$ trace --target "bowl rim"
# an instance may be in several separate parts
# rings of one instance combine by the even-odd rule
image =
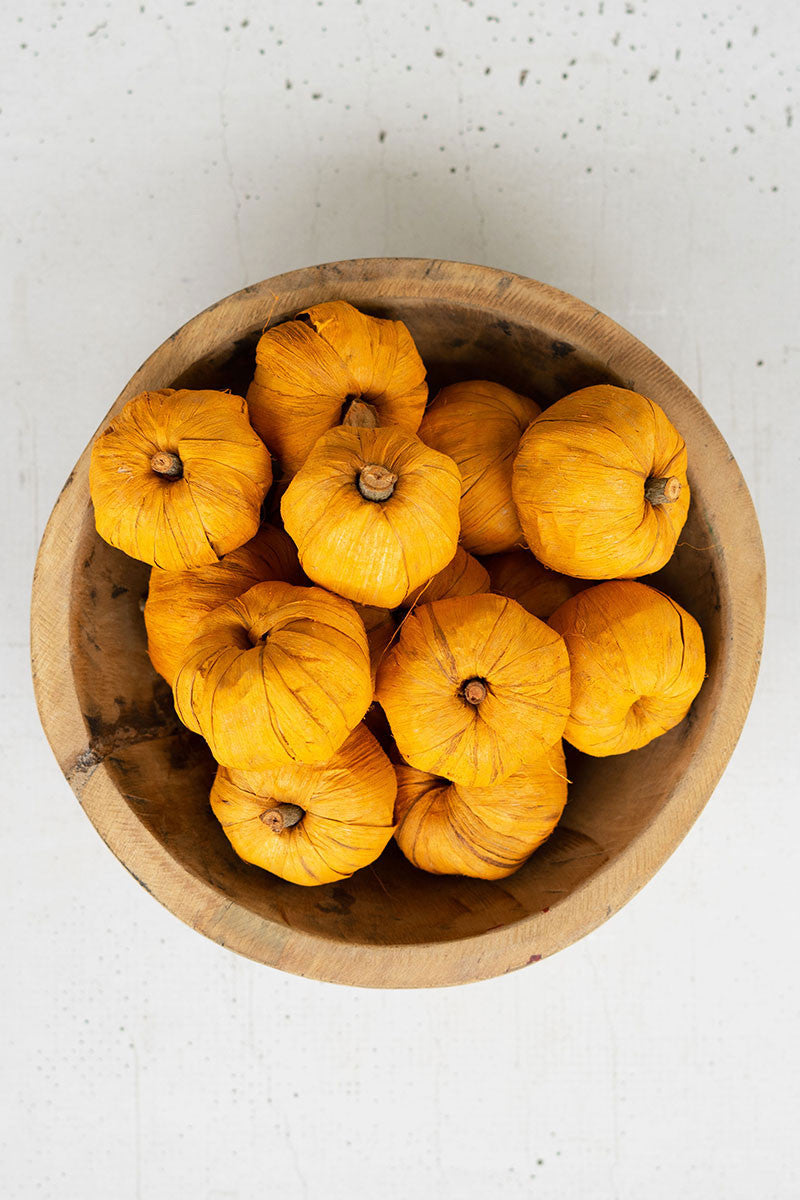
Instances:
[[[227,339],[244,336],[262,325],[265,308],[293,314],[313,302],[342,297],[367,306],[396,297],[423,302],[440,300],[534,324],[555,342],[578,346],[652,399],[668,393],[671,417],[704,448],[705,506],[711,510],[717,556],[725,563],[731,601],[723,616],[726,668],[718,702],[703,740],[661,808],[632,843],[546,912],[534,913],[511,925],[448,941],[387,945],[347,943],[277,924],[237,903],[180,864],[133,813],[90,741],[72,672],[70,649],[70,590],[50,564],[74,561],[81,520],[89,503],[88,467],[93,435],[62,489],[43,534],[34,573],[31,608],[31,657],[35,695],[43,728],[60,767],[90,820],[113,853],[142,886],[185,923],[222,945],[252,959],[295,974],[347,985],[394,988],[448,986],[497,976],[540,960],[580,939],[625,905],[665,862],[694,823],[721,776],[743,727],[758,676],[765,615],[765,561],[758,521],[745,481],[724,439],[697,398],[657,356],[626,330],[591,305],[548,285],[501,269],[446,260],[413,258],[365,258],[322,264],[281,274],[232,293],[188,320],[150,355],[125,386],[98,429],[136,393],[168,385],[196,360],[198,345],[211,345],[215,328]]]

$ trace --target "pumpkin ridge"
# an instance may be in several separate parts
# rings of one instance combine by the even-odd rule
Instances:
[[[679,626],[679,632],[682,646],[680,666],[679,667],[672,685],[670,685],[670,690],[675,686],[683,671],[685,661],[686,643],[683,616],[678,606],[667,596],[668,601],[678,616]]]
[[[434,785],[424,797],[417,800],[410,806],[398,828],[398,831],[404,827],[408,820],[412,815],[417,816],[415,812],[416,807],[421,803],[426,804],[423,812],[418,815],[416,826],[412,841],[411,849],[413,854],[415,853],[421,830],[425,818],[430,812],[431,808],[436,800],[436,788]]]
[[[343,878],[348,878],[342,874],[338,868],[333,867],[325,856],[316,840],[312,844],[310,836],[310,831],[306,828],[304,835],[308,841],[310,847],[319,858],[328,871],[336,874]],[[318,818],[314,818],[315,823]],[[310,875],[314,873],[309,871]]]
[[[624,438],[620,432],[602,421],[596,421],[592,420],[592,426],[601,429],[606,433],[614,436],[626,450],[628,454],[636,463],[641,465],[641,470],[646,478],[652,470],[652,466],[648,469],[643,460],[639,455],[636,449]],[[654,460],[654,454],[647,455],[648,460]],[[615,463],[613,466],[618,469],[626,469]]]
[[[487,654],[490,641],[494,636],[496,632],[498,624],[503,620],[509,608],[510,601],[508,597],[503,596],[499,598],[503,601],[502,607],[498,610],[492,625],[484,641],[483,647],[476,655],[476,659],[481,660]]]
[[[215,707],[214,703],[217,692],[224,678],[236,663],[238,662],[239,656],[232,657],[219,676],[215,681],[211,695],[208,701],[211,716],[210,725],[211,740],[216,744],[215,721]],[[203,702],[206,699],[204,693]]]
[[[270,666],[284,686],[287,696],[299,706],[319,729],[323,730],[327,727],[316,717],[308,703],[301,695],[297,688],[290,688],[280,668],[275,661],[274,655],[277,651],[294,664],[298,664],[300,670],[312,683],[316,691],[322,690],[319,680],[315,679],[297,658],[289,656],[283,648],[276,644],[272,646],[272,654],[269,661]],[[330,693],[325,693],[341,716],[344,724],[348,723],[344,714],[336,698]],[[266,672],[264,672],[265,684],[266,691]]]
[[[210,549],[214,554],[218,562],[220,557],[217,553],[216,549],[212,544],[196,502],[190,482],[184,475],[186,483],[187,493],[195,512],[204,537]],[[161,503],[165,505],[165,496]]]
[[[316,821],[323,822],[331,824],[335,826],[352,826],[356,825],[360,828],[379,830],[390,829],[395,829],[394,822],[386,825],[351,819],[341,819],[317,813],[311,813]]]
[[[367,841],[371,843],[385,838],[383,849],[390,839],[394,831],[394,827],[377,827],[359,824],[359,831],[358,842]],[[339,851],[344,852],[343,856],[352,856],[353,848],[352,844],[339,841],[324,829],[319,831],[324,838],[327,845]],[[341,870],[330,865],[329,860],[324,857],[321,848],[317,845],[317,851],[331,870]],[[380,832],[380,838],[373,837],[365,838],[363,831]],[[321,821],[325,818],[318,818],[317,821]],[[348,878],[355,872],[351,871]]]
[[[254,815],[252,816],[244,817],[237,820],[229,821],[224,821],[220,820],[220,823],[224,829],[237,829],[244,825],[260,820],[259,815]]]
[[[358,649],[359,653],[363,653],[363,647],[358,638],[348,631],[337,625],[335,628],[337,633],[344,637]],[[308,636],[319,641],[325,641],[315,632],[309,631]]]
[[[184,467],[192,467],[198,464],[206,463],[213,467],[218,468],[223,465],[226,473],[234,473],[240,476],[251,486],[257,486],[253,477],[239,467],[227,463],[223,464],[212,458],[202,458],[197,456],[188,461],[184,460]]]
[[[423,509],[413,495],[403,492],[401,496],[404,507],[414,509],[419,515],[420,521],[424,524],[434,526],[438,532],[446,537],[449,531],[438,521],[439,513],[438,507],[432,502],[427,512]],[[432,490],[443,494],[440,489],[433,485]],[[386,509],[382,506],[381,511],[386,512]],[[426,480],[426,484],[430,485],[430,481]]]
[[[261,681],[265,699],[265,712],[269,727],[276,741],[283,749],[289,761],[296,761],[296,756],[290,744],[279,720],[277,711],[271,700],[267,683],[266,672],[261,670]],[[279,671],[276,671],[285,690],[291,698],[292,695]]]
[[[310,309],[317,306],[313,305],[295,316],[294,321],[308,324],[313,330],[316,336],[320,338],[337,358],[342,370],[349,378],[352,383],[356,384],[357,393],[359,397],[365,394],[358,385],[348,364],[342,357],[339,351],[324,333],[320,325],[324,326],[330,323],[329,321],[320,322],[311,315]]]
[[[304,855],[310,853],[316,857],[328,871],[337,876],[336,880],[330,882],[338,882],[348,877],[337,870],[329,866],[316,845],[312,843],[307,829],[297,829],[295,834],[291,835],[291,851],[296,857],[298,862],[309,876],[314,879],[318,879],[319,872],[311,867],[308,860]]]
[[[393,330],[395,334],[394,340],[392,346],[392,353],[391,366],[386,373],[387,378],[390,382],[394,376],[396,370],[399,352],[399,340],[398,331],[394,322],[392,322]],[[376,400],[385,400],[387,397],[387,389],[385,386],[382,392],[376,393],[373,391],[375,379],[375,356],[373,352],[372,361],[372,373],[370,381],[369,393],[374,396]],[[391,398],[398,398],[396,395]]]
[[[487,476],[497,464],[498,458],[488,462],[484,462],[479,471],[475,473],[468,484],[462,488],[461,497],[462,501],[467,496],[480,484],[485,482]],[[507,458],[498,459],[501,462],[505,462]],[[461,464],[459,464],[459,470],[461,470]],[[462,474],[462,483],[463,481],[463,472]]]
[[[586,439],[586,445],[580,444],[581,453],[591,453],[610,469],[631,470],[638,474],[649,472],[646,467],[637,468],[609,462],[607,453],[596,449],[588,442],[597,429],[614,436],[634,463],[641,464],[641,459],[618,431],[593,417],[590,421],[584,422],[573,419],[575,426]],[[554,425],[561,428],[561,441],[569,442],[571,436],[575,436],[575,430],[563,427],[568,425],[569,419],[564,417],[545,418],[544,414],[534,419],[530,427],[535,426]]]
[[[564,641],[560,634],[546,622],[542,621],[554,636],[549,640],[534,648],[526,645],[514,658],[504,660],[509,648],[503,648],[497,658],[488,670],[504,672],[526,659],[545,650],[555,650],[559,640]],[[542,682],[550,682],[569,668],[565,667],[556,670]],[[537,675],[537,683],[541,677]]]
[[[187,657],[177,673],[173,685],[173,690],[177,715],[182,722],[195,733],[199,733],[200,728],[195,705],[195,689],[200,684],[199,673],[192,672],[185,706],[179,695],[180,683],[184,672],[189,665],[199,655],[197,650],[193,655],[187,652]],[[223,652],[222,648],[219,649],[217,659]],[[189,716],[193,722],[190,724]]]
[[[462,816],[452,802],[449,793],[450,789],[444,789],[443,800],[443,805],[450,823],[452,831],[458,842],[464,847],[467,852],[484,861],[490,862],[462,833],[465,823]]]
[[[313,675],[303,666],[303,662],[313,661],[313,656],[309,655],[304,656],[301,654],[289,654],[288,650],[276,643],[271,648],[273,654],[279,653],[292,664],[299,666],[301,671],[311,682],[317,691],[324,690],[318,679],[315,679]],[[270,657],[270,665],[278,675],[287,690],[287,695],[301,703],[301,707],[307,709],[307,704],[300,701],[299,693],[296,688],[291,691],[274,659]],[[335,700],[335,705],[341,715],[345,725],[347,725],[347,719],[344,718],[344,714]],[[325,692],[325,695],[332,699],[330,692]],[[331,642],[327,642],[325,646],[330,646]]]
[[[620,642],[616,627],[616,621],[609,618],[606,610],[606,627],[607,631],[613,639],[619,654],[619,660],[623,666],[628,680],[629,688],[630,692],[638,698],[641,694],[641,689],[634,684],[633,676],[628,662],[628,658]]]
[[[457,732],[447,736],[438,742],[428,743],[424,751],[426,755],[437,755],[436,761],[441,761],[443,751],[449,754],[458,753],[467,753],[472,739],[472,733],[476,720],[475,714],[471,713],[466,716],[467,724]],[[443,778],[448,778],[439,771],[433,771],[431,773],[436,774]]]
[[[161,517],[154,530],[153,543],[153,558],[156,558],[156,543],[161,522],[165,525],[174,543],[182,548],[187,540],[183,536],[179,538],[172,520],[171,506],[167,500],[171,498],[165,491],[161,499]],[[137,516],[134,528],[138,543],[138,532],[140,520],[144,507],[142,505]],[[184,475],[179,483],[185,482],[188,490],[188,481]]]
[[[651,565],[654,557],[658,558],[657,554],[659,537],[663,530],[663,524],[669,525],[669,518],[667,513],[661,511],[661,506],[653,506],[643,496],[643,509],[642,516],[634,530],[629,535],[632,541],[643,531],[643,526],[651,526],[655,520],[655,527],[648,530],[650,537],[648,538],[649,546],[644,556],[625,574],[629,578],[648,573],[647,568],[653,569]]]
[[[407,557],[403,538],[398,533],[397,528],[392,519],[391,511],[387,507],[382,507],[381,510],[382,515],[391,532],[396,546],[399,551],[406,583],[403,595],[412,587],[411,582]]]
[[[161,517],[175,546],[179,547],[181,551],[187,546],[188,540],[180,526],[176,527],[173,521],[173,495],[164,490],[161,500]],[[198,512],[198,520],[205,540],[214,555],[218,557],[216,550],[210,542]],[[155,525],[153,541],[153,559],[156,555],[156,543],[161,522]],[[175,483],[179,485],[185,483],[188,494],[192,499],[188,481],[185,476]],[[135,529],[138,537],[139,522],[144,506],[142,506],[136,520]],[[181,495],[185,495],[185,490],[181,489]],[[185,558],[182,552],[181,557]]]
[[[139,526],[144,510],[144,504],[142,504],[137,511],[134,522],[132,540],[134,545],[138,546],[138,534]],[[154,528],[158,528],[158,522],[163,519],[164,505],[164,498],[162,489],[159,489],[158,495],[154,497],[157,507],[160,503],[161,509],[161,513],[155,519],[154,524]],[[119,519],[115,528],[115,538],[123,524],[127,520],[124,506],[121,506]]]
[[[473,855],[488,866],[503,870],[516,866],[516,860],[509,857],[499,858],[486,851],[483,847],[479,848],[462,833],[465,823],[462,815],[454,812],[448,802],[448,815],[450,819],[452,831],[459,842]],[[495,832],[480,819],[469,807],[460,796],[462,804],[470,813],[473,818],[481,827],[480,831],[490,835]],[[460,824],[462,829],[458,829]]]
[[[425,614],[434,635],[435,641],[452,672],[449,676],[445,671],[441,671],[450,682],[460,684],[458,665],[451,649],[447,638],[432,608],[429,608]]]

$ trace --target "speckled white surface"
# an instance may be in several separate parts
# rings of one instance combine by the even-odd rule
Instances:
[[[785,489],[797,467],[798,249],[799,12],[795,3],[482,0],[271,0],[4,2],[1,7],[3,208],[2,644],[0,746],[3,777],[0,1196],[88,1200],[402,1197],[675,1200],[793,1198],[800,1194],[797,920],[798,843],[796,489]],[[629,907],[584,942],[519,974],[462,989],[410,994],[353,991],[289,977],[236,958],[178,923],[139,888],[103,846],[62,779],[38,726],[28,675],[27,619],[31,566],[46,517],[71,466],[121,386],[156,344],[196,311],[246,283],[311,262],[388,253],[474,260],[536,276],[585,298],[638,334],[696,390],[737,455],[761,515],[770,572],[769,627],[762,676],[749,722],[725,777],[685,845]]]

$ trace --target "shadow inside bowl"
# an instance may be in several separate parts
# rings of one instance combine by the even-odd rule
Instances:
[[[409,865],[392,843],[377,863],[344,882],[310,889],[292,885],[238,860],[213,816],[207,799],[215,767],[204,742],[178,725],[168,686],[157,677],[148,659],[140,600],[146,591],[149,569],[105,544],[95,533],[91,505],[86,508],[76,562],[71,615],[71,650],[74,675],[88,733],[88,748],[79,758],[70,781],[79,793],[81,781],[102,760],[136,817],[186,870],[241,906],[273,922],[338,941],[367,945],[443,942],[486,933],[556,906],[639,836],[667,802],[699,748],[717,702],[720,683],[719,658],[724,649],[723,612],[711,551],[715,539],[696,492],[687,523],[670,565],[648,581],[663,588],[699,620],[707,644],[708,678],[686,721],[639,752],[604,760],[569,752],[570,798],[562,822],[548,842],[513,877],[497,883],[425,874]],[[577,388],[600,382],[630,385],[570,345],[469,306],[443,303],[434,310],[410,299],[387,307],[365,306],[376,315],[399,317],[407,323],[429,369],[432,395],[441,384],[469,378],[490,378],[534,397],[544,405]],[[165,386],[217,387],[244,394],[251,376],[259,328],[236,340],[221,340],[215,351]],[[273,323],[293,314],[277,313]]]

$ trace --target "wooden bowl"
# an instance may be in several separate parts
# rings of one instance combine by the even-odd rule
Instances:
[[[35,686],[42,723],[61,768],[91,821],[116,856],[149,892],[189,925],[241,954],[293,973],[351,985],[401,988],[451,985],[498,975],[537,961],[582,937],[624,905],[664,862],[696,819],[725,767],[745,720],[757,674],[764,619],[764,563],[758,523],[745,483],[724,440],[696,398],[651,351],[597,310],[540,283],[484,267],[432,260],[368,259],[303,269],[246,288],[197,315],[160,347],[131,379],[103,422],[139,391],[169,386],[226,387],[244,395],[252,372],[254,346],[264,324],[282,321],[312,303],[341,297],[376,315],[400,318],[409,326],[429,370],[432,391],[445,382],[480,376],[549,401],[592,383],[609,382],[638,390],[662,405],[688,443],[693,506],[670,565],[652,579],[694,615],[703,627],[709,674],[687,720],[637,753],[603,759],[570,755],[570,801],[556,834],[514,875],[498,883],[429,875],[413,869],[392,845],[377,863],[345,882],[314,888],[294,886],[238,860],[211,813],[207,798],[214,765],[202,741],[178,725],[169,690],[150,666],[140,605],[149,569],[105,544],[95,532],[88,482],[89,446],[66,482],[43,537],[32,591],[32,655]]]

